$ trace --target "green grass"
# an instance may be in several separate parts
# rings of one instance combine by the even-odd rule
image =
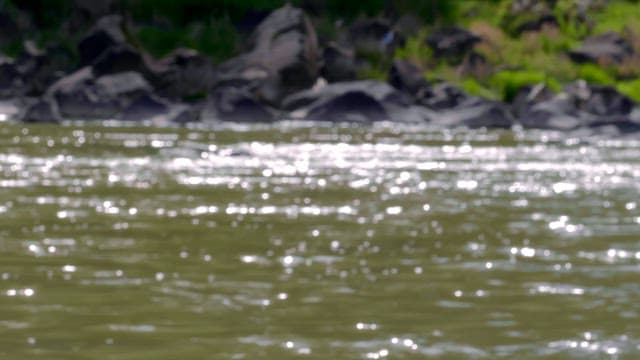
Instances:
[[[634,79],[636,80],[626,81],[618,83],[616,87],[619,92],[628,96],[636,102],[640,102],[640,79]]]

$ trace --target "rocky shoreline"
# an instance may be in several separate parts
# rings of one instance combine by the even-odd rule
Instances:
[[[177,49],[167,57],[157,60],[130,43],[125,31],[126,21],[119,14],[100,17],[77,45],[79,59],[77,64],[69,64],[69,56],[59,47],[40,49],[28,41],[17,59],[0,58],[0,99],[16,109],[10,119],[27,123],[59,123],[65,120],[116,120],[146,122],[159,125],[221,122],[273,122],[284,119],[368,124],[379,121],[426,124],[445,127],[489,128],[509,129],[514,126],[529,128],[613,134],[640,134],[640,109],[634,101],[610,86],[594,85],[579,81],[566,85],[560,92],[554,92],[543,84],[522,87],[511,102],[502,102],[471,95],[444,81],[428,82],[418,66],[407,60],[395,59],[389,69],[387,80],[355,80],[355,59],[352,51],[334,42],[321,48],[313,25],[303,10],[287,5],[270,14],[254,28],[245,52],[216,66],[207,56],[190,49]],[[393,46],[398,37],[374,19],[354,25],[349,33],[351,41],[376,47]],[[430,36],[429,46],[445,54],[457,54],[479,40],[466,31],[454,28]],[[586,50],[571,56],[588,56]]]

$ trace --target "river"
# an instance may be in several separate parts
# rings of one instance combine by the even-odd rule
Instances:
[[[386,359],[495,359],[640,358],[640,140],[607,138],[573,138],[564,134],[535,131],[442,130],[384,124],[369,127],[282,123],[275,125],[230,126],[213,129],[157,128],[108,123],[98,125],[30,126],[0,122],[0,357],[4,359]]]

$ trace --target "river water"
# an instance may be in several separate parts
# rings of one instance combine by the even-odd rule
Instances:
[[[320,359],[567,359],[640,358],[640,142],[631,139],[577,138],[549,132],[437,130],[420,127],[380,125],[365,127],[286,124],[208,129],[169,129],[107,124],[100,125],[30,126],[4,123],[0,125],[0,359],[274,359],[297,358]]]

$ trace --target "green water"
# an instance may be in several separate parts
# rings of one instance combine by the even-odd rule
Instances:
[[[537,132],[468,132],[377,126],[372,128],[281,125],[210,130],[105,126],[26,126],[0,123],[0,359],[416,359],[429,358],[452,359],[634,359],[640,357],[640,208],[640,141],[618,139],[573,139],[561,134]]]

